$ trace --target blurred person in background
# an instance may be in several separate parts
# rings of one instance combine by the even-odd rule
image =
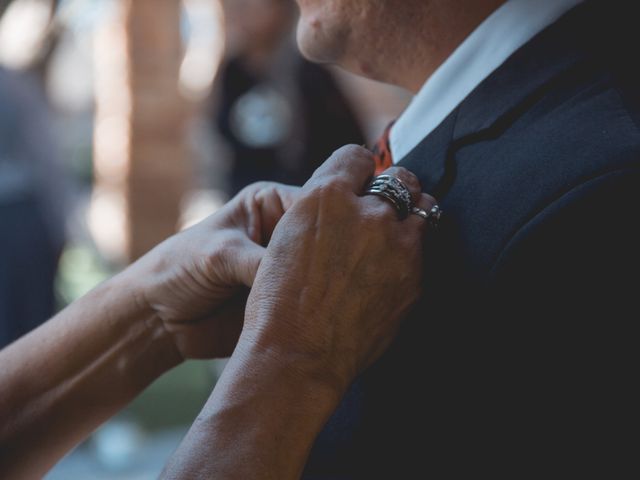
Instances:
[[[38,73],[46,62],[51,39],[45,37],[33,63],[24,71],[15,71],[0,67],[0,232],[0,343],[0,347],[4,346],[38,326],[54,313],[55,307],[54,283],[58,261],[65,242],[65,224],[64,215],[65,181],[47,100]],[[0,13],[4,11],[9,2],[2,2]],[[51,2],[52,13],[56,2]]]
[[[227,25],[229,50],[228,59],[221,69],[217,87],[218,95],[213,114],[220,134],[231,149],[231,172],[228,184],[229,194],[233,195],[252,182],[266,180],[301,185],[309,178],[314,170],[337,148],[346,144],[364,144],[364,135],[354,113],[330,72],[324,67],[311,63],[301,56],[292,37],[292,31],[297,15],[297,6],[293,0],[233,0],[224,2]]]

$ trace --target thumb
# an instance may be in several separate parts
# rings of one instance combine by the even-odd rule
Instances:
[[[232,271],[235,271],[235,276],[237,281],[248,287],[252,286],[261,261],[265,254],[266,249],[250,240],[248,238],[238,250],[234,259],[228,259]]]

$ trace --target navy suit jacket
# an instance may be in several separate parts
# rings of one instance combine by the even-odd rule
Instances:
[[[476,89],[448,118],[400,163],[420,177],[424,191],[435,195],[445,213],[438,232],[429,232],[424,247],[424,296],[406,321],[391,350],[357,380],[315,444],[304,477],[311,479],[391,478],[471,478],[469,474],[497,478],[548,477],[573,478],[586,474],[615,479],[617,469],[637,468],[633,417],[639,406],[634,386],[637,381],[637,304],[640,192],[640,78],[636,71],[638,44],[628,2],[590,2],[574,9],[523,47]]]

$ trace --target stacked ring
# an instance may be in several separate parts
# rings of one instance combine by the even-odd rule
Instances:
[[[404,183],[399,179],[390,175],[379,175],[373,179],[365,191],[366,194],[378,195],[390,201],[395,207],[399,214],[401,219],[406,218],[411,211],[412,206],[411,193]]]
[[[384,174],[375,177],[365,190],[365,194],[381,196],[393,204],[397,211],[401,219],[405,219],[409,214],[414,214],[419,216],[427,221],[431,227],[437,228],[442,215],[442,211],[438,205],[434,205],[428,212],[420,208],[413,205],[410,191],[404,183],[399,179],[391,175]]]

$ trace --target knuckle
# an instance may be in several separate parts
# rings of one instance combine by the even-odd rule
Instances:
[[[437,200],[432,196],[426,193],[422,193],[422,200],[424,200],[428,205],[432,206],[436,204],[437,204]]]
[[[418,177],[410,170],[405,167],[401,166],[397,166],[398,170],[409,179],[411,179],[417,182],[419,182]]]
[[[404,175],[406,180],[405,180],[409,185],[411,187],[417,191],[419,192],[421,189],[421,185],[420,181],[416,175],[412,172],[408,170],[403,168]]]
[[[365,197],[367,198],[364,210],[369,221],[373,223],[380,223],[384,225],[391,225],[390,220],[396,220],[398,215],[394,206],[384,199],[373,195]]]
[[[371,152],[365,148],[361,146],[353,144],[348,144],[336,150],[332,155],[340,158],[345,157],[353,158],[354,157],[368,158],[372,158]]]
[[[253,189],[259,190],[271,188],[275,186],[275,183],[267,181],[259,181],[254,183],[251,185],[255,188]]]
[[[261,181],[257,182],[255,182],[248,185],[243,188],[238,195],[241,196],[251,196],[255,194],[255,193],[263,188],[267,182]]]
[[[312,187],[309,192],[310,195],[324,198],[328,197],[341,196],[349,191],[349,185],[344,178],[338,175],[332,175],[327,177],[320,182],[316,182]]]
[[[365,168],[374,165],[373,155],[370,151],[363,147],[355,145],[346,145],[335,151],[324,165],[331,171],[348,169],[357,166],[360,168]]]
[[[253,202],[259,197],[265,194],[271,189],[273,189],[275,184],[271,182],[265,181],[259,181],[248,185],[241,189],[232,200],[232,202],[249,203]]]

